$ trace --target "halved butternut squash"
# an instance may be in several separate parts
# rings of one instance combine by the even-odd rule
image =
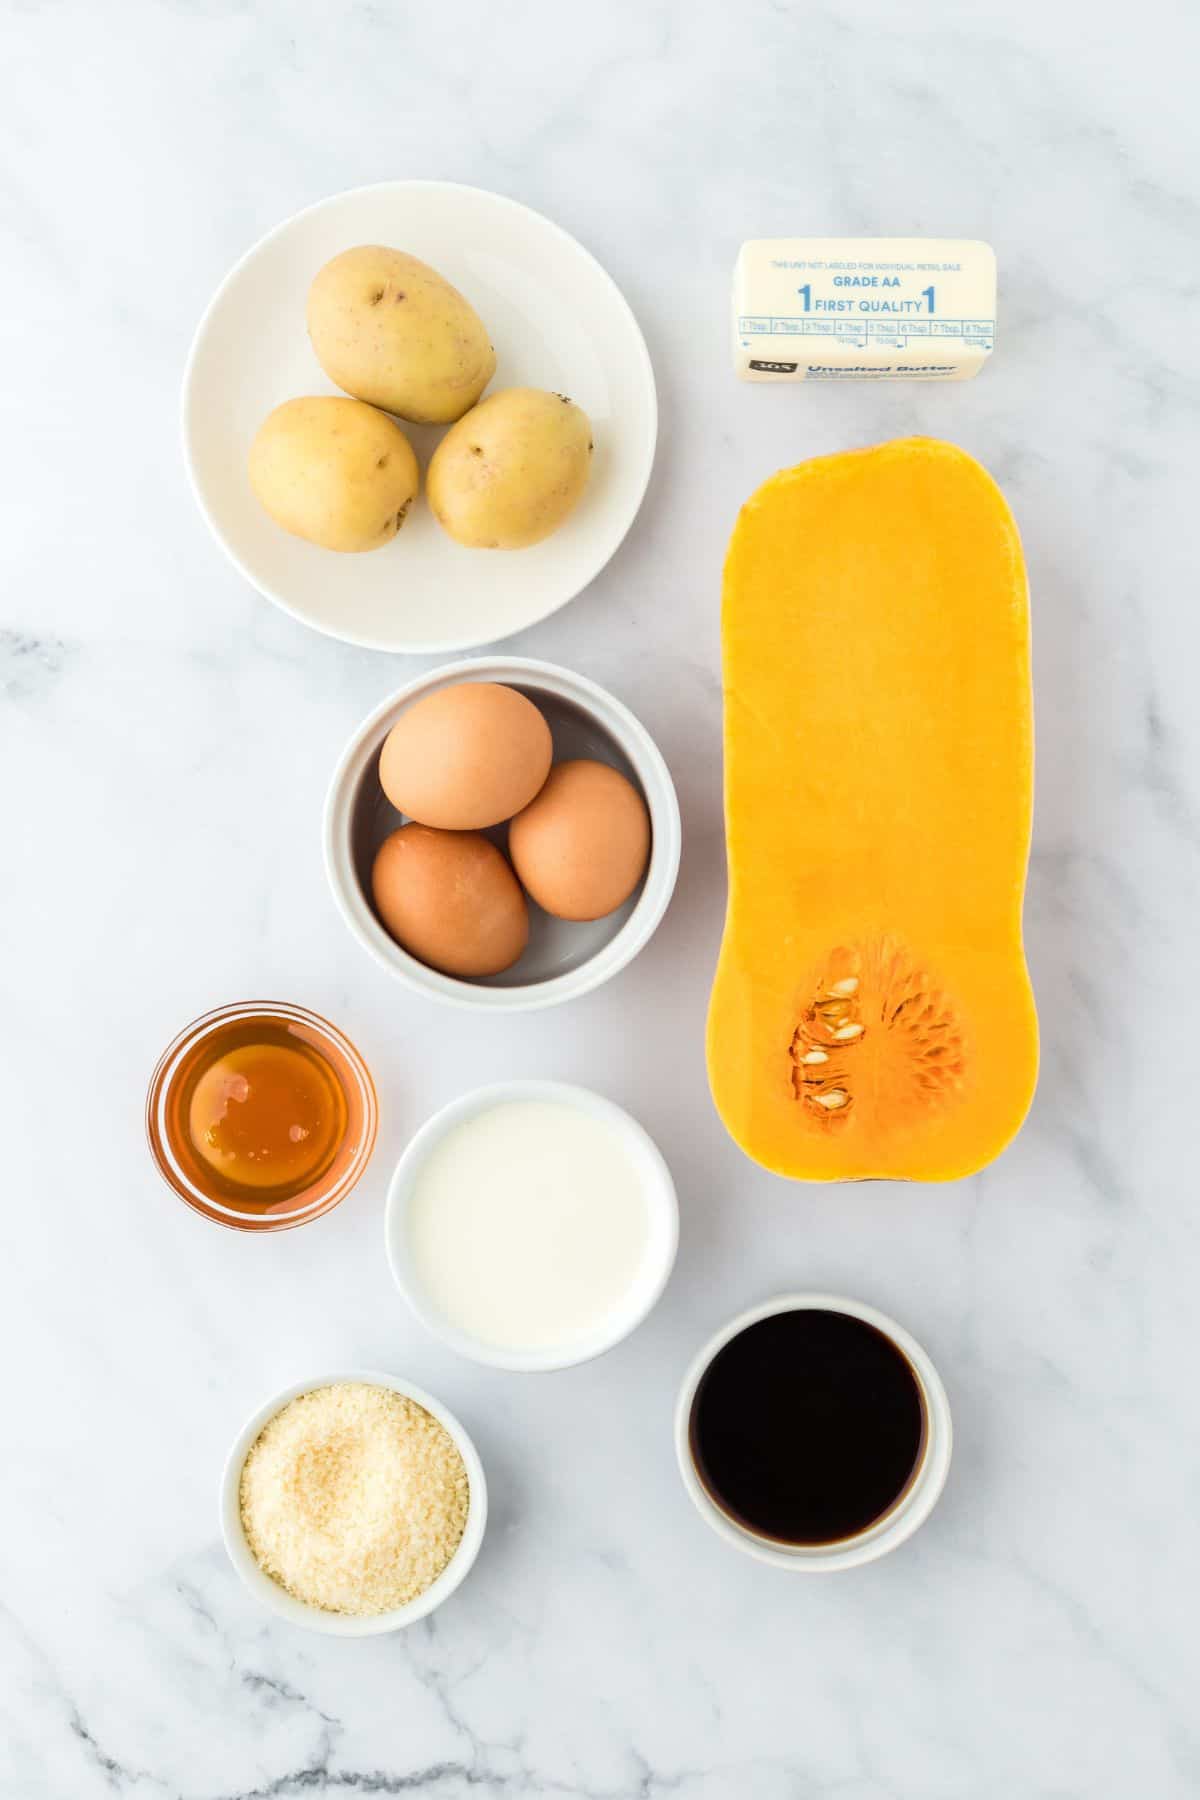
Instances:
[[[810,1181],[874,1178],[952,1180],[985,1166],[1017,1132],[1032,1098],[1037,1072],[1037,1022],[1022,944],[1021,913],[1031,827],[1032,719],[1027,581],[1016,527],[1000,489],[968,454],[937,440],[911,439],[812,461],[772,477],[742,508],[724,571],[725,799],[730,902],[708,1017],[708,1067],[714,1102],[730,1133],[750,1157],[782,1175]]]

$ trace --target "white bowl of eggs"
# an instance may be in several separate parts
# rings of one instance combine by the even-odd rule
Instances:
[[[492,1011],[524,1011],[555,1005],[593,990],[625,966],[651,938],[667,908],[677,877],[682,840],[678,803],[667,764],[641,723],[605,689],[569,670],[530,658],[497,657],[457,662],[414,679],[378,707],[355,732],[334,773],[324,813],[325,864],[334,898],[351,932],[379,963],[410,988],[450,1004]]]

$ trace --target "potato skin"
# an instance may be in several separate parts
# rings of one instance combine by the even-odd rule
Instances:
[[[578,503],[588,482],[593,435],[587,415],[565,396],[537,389],[513,388],[489,396],[450,429],[435,451],[427,472],[427,495],[435,516],[449,535],[468,548],[515,549],[535,544],[555,532]]]
[[[379,549],[396,535],[419,488],[419,471],[414,451],[398,425],[383,413],[359,401],[335,396],[314,396],[290,400],[277,407],[261,425],[249,453],[249,478],[255,495],[272,518],[287,531],[330,550],[352,553]]]
[[[401,251],[370,245],[351,248],[330,260],[316,275],[308,296],[307,323],[312,346],[327,376],[345,392],[416,423],[450,423],[464,415],[478,400],[495,371],[496,359],[486,328],[465,297],[429,265]]]

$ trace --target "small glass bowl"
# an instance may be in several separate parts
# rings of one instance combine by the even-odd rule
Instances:
[[[243,1002],[220,1007],[189,1024],[164,1051],[151,1077],[146,1106],[146,1125],[151,1152],[161,1176],[179,1197],[196,1211],[227,1228],[251,1232],[283,1230],[305,1223],[331,1210],[351,1191],[365,1169],[374,1147],[378,1120],[377,1100],[372,1078],[358,1051],[336,1027],[308,1009],[279,1002]],[[267,1195],[242,1207],[195,1177],[180,1153],[181,1132],[174,1105],[180,1083],[192,1069],[205,1043],[239,1022],[264,1021],[315,1048],[341,1087],[347,1108],[347,1122],[341,1143],[330,1164],[306,1188],[274,1201]]]

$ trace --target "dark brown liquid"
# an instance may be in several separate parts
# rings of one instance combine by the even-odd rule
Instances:
[[[698,1474],[715,1504],[731,1518],[759,1535],[794,1545],[827,1545],[856,1535],[881,1518],[905,1492],[920,1462],[925,1443],[925,1413],[920,1385],[907,1359],[890,1339],[867,1323],[844,1313],[810,1309],[780,1312],[748,1326],[717,1353],[698,1386],[690,1418],[690,1448]]]

